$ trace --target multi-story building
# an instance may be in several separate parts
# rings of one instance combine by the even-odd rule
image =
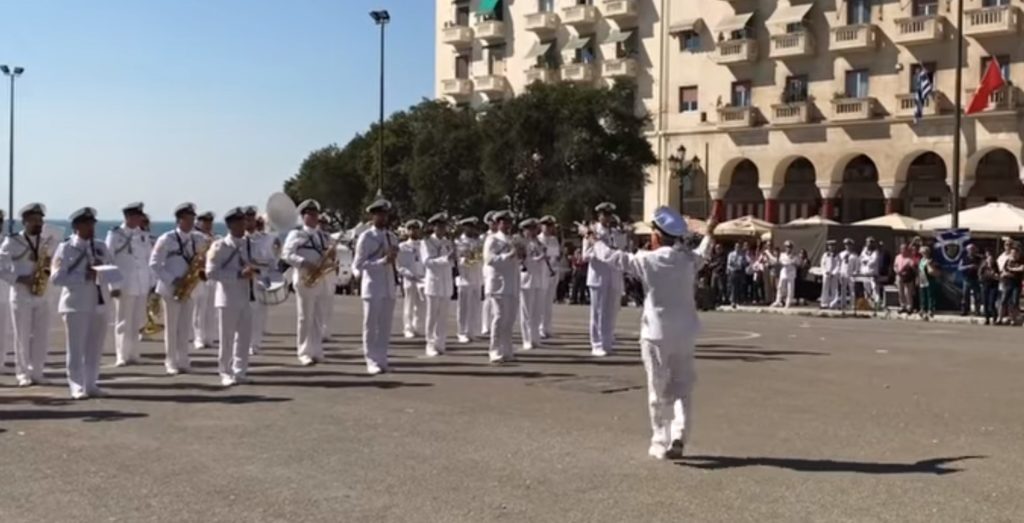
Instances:
[[[924,218],[947,212],[952,193],[957,0],[849,0],[830,2],[794,0],[437,0],[437,94],[460,104],[477,105],[515,95],[532,82],[609,82],[622,77],[637,81],[638,108],[652,115],[649,137],[660,162],[650,170],[643,198],[645,215],[658,205],[670,204],[698,217],[713,212],[726,219],[750,213],[776,223],[817,214],[848,223],[892,211]],[[968,208],[996,200],[1024,205],[1021,164],[1024,96],[1016,85],[1024,85],[1024,0],[964,0],[963,104],[967,105],[989,61],[996,58],[1010,85],[993,95],[987,111],[963,118],[960,199]],[[930,75],[936,95],[924,106],[924,117],[915,122],[915,94],[924,68]]]

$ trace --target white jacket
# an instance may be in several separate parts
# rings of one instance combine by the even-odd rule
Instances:
[[[152,285],[152,272],[149,266],[150,257],[153,246],[150,242],[150,235],[138,228],[130,229],[123,224],[108,231],[105,244],[113,258],[113,263],[118,266],[123,278],[121,282],[112,287],[120,290],[121,294],[132,296],[147,296]]]
[[[112,260],[104,242],[94,240],[84,240],[75,235],[58,246],[53,258],[50,281],[55,285],[62,287],[58,304],[58,313],[74,313],[104,311],[110,302],[109,286],[98,284],[87,277],[88,270],[95,265],[111,264]]]
[[[516,255],[515,250],[510,238],[505,233],[497,232],[488,236],[484,246],[484,267],[483,272],[485,291],[486,295],[516,296],[519,291],[520,260]]]
[[[396,259],[396,263],[399,274],[402,276],[403,288],[409,289],[415,286],[423,286],[426,270],[421,257],[421,244],[422,240],[415,240],[410,238],[402,242],[399,246],[399,252]]]
[[[852,278],[857,275],[860,268],[860,263],[858,255],[856,253],[845,250],[839,253],[840,267],[839,272],[840,276]]]
[[[879,259],[879,253],[878,248],[870,252],[865,248],[862,252],[859,258],[860,264],[859,273],[864,276],[877,276],[879,269],[878,265]]]
[[[168,298],[173,297],[175,289],[173,281],[186,275],[194,257],[209,247],[209,240],[201,233],[195,230],[185,233],[179,229],[175,229],[160,236],[157,240],[150,258],[150,265],[157,277],[156,292],[161,295]]]
[[[838,254],[834,254],[826,252],[822,255],[820,267],[823,275],[832,276],[838,276],[841,266],[840,260]]]
[[[305,226],[291,230],[287,236],[282,251],[282,258],[290,265],[296,269],[293,273],[293,285],[304,285],[302,281],[306,270],[302,269],[303,261],[314,265],[319,264],[331,242],[327,234],[317,228]]]
[[[209,279],[216,283],[216,288],[214,302],[215,307],[224,308],[248,307],[255,298],[254,281],[241,276],[242,269],[249,265],[254,265],[255,252],[259,249],[249,237],[236,237],[230,235],[215,242],[208,253],[205,270]]]
[[[454,246],[450,240],[433,235],[421,241],[421,258],[425,267],[424,287],[426,296],[432,296],[451,297],[453,290],[453,268],[451,258],[454,251]]]
[[[783,251],[780,254],[777,262],[780,268],[779,277],[786,280],[793,280],[797,279],[799,258],[797,254],[793,253],[788,253]]]
[[[521,289],[542,289],[546,288],[549,279],[545,248],[537,239],[524,239],[527,243],[527,250],[526,257],[522,262]]]
[[[35,273],[36,261],[33,247],[37,246],[39,257],[53,257],[59,242],[52,238],[35,236],[29,238],[24,231],[18,234],[6,237],[0,247],[0,278],[10,284],[10,301],[44,299],[52,295],[49,290],[44,296],[38,297],[32,295],[28,286],[16,282],[19,277],[31,276]]]
[[[623,246],[616,243],[618,236],[611,230],[596,223],[594,231],[597,239],[591,240],[584,239],[583,246],[583,259],[588,262],[587,286],[594,288],[602,287],[611,288],[624,287],[622,273],[619,268],[595,255],[594,246],[598,242],[613,250],[620,250]]]
[[[483,241],[478,238],[470,238],[465,235],[463,235],[455,241],[455,247],[458,254],[458,276],[456,279],[456,285],[460,287],[481,287],[483,280],[483,276],[482,257]],[[475,256],[475,260],[471,262],[470,257],[471,252]]]
[[[398,239],[393,233],[385,229],[371,227],[360,235],[357,242],[354,265],[361,274],[361,295],[364,299],[375,298],[395,299],[396,293],[395,270],[387,260],[387,254],[390,247],[398,245]]]

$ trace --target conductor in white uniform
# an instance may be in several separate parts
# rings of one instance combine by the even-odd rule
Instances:
[[[136,202],[126,205],[122,210],[124,220],[122,224],[108,231],[106,238],[106,246],[121,274],[122,280],[112,286],[111,296],[116,300],[115,317],[115,339],[116,367],[139,363],[140,353],[140,344],[139,333],[146,321],[148,298],[152,282],[149,261],[152,249],[152,245],[149,234],[141,229],[141,222],[145,215],[143,203]]]
[[[219,349],[218,368],[222,386],[230,387],[247,381],[250,341],[252,330],[253,304],[256,300],[254,282],[260,270],[254,262],[253,255],[254,250],[253,239],[245,234],[246,218],[245,208],[236,207],[225,213],[225,220],[229,233],[226,237],[216,241],[211,248],[206,264],[206,271],[211,281],[215,281],[215,304],[219,317],[219,336],[221,341]]]
[[[517,313],[518,297],[520,286],[520,266],[525,253],[521,245],[514,244],[510,235],[513,217],[511,211],[498,211],[493,215],[498,230],[487,237],[484,246],[484,269],[483,273],[486,297],[490,305],[491,317],[489,358],[491,363],[500,364],[515,360],[512,336]]]
[[[297,356],[303,366],[315,365],[324,361],[323,343],[323,329],[320,324],[323,318],[321,308],[326,307],[328,278],[323,278],[308,286],[306,279],[310,272],[317,270],[331,242],[327,236],[319,227],[320,204],[314,200],[307,200],[297,205],[303,225],[289,232],[283,248],[283,259],[295,268],[293,283],[297,297]]]
[[[456,255],[454,245],[448,237],[448,215],[443,212],[431,216],[427,223],[434,232],[421,242],[421,257],[425,267],[424,290],[427,302],[426,321],[426,354],[429,358],[445,353],[449,321],[449,311],[453,289],[453,264]]]
[[[375,375],[388,371],[388,353],[398,279],[397,269],[395,263],[398,252],[398,239],[388,228],[391,206],[387,200],[378,199],[366,209],[371,216],[372,226],[359,236],[356,247],[354,266],[362,274],[361,283],[361,296],[363,303],[363,348],[368,374]]]
[[[590,337],[593,356],[601,357],[610,355],[613,351],[615,325],[621,305],[622,284],[623,276],[619,268],[596,256],[593,248],[596,241],[601,241],[608,249],[619,250],[625,246],[619,244],[620,238],[612,226],[614,218],[615,205],[609,202],[604,202],[595,207],[599,222],[594,226],[592,239],[583,239],[583,255],[588,264],[587,285],[590,292]]]

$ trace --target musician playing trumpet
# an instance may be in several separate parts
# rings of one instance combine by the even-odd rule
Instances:
[[[277,257],[275,243],[279,242],[277,237],[265,232],[265,221],[258,215],[256,207],[251,205],[243,208],[245,215],[246,254],[253,265],[259,269],[260,278],[265,280],[276,268]],[[267,305],[257,299],[250,302],[252,310],[251,332],[248,350],[250,355],[258,354],[263,339],[267,314]]]
[[[297,356],[302,366],[311,366],[324,361],[323,341],[323,327],[319,324],[323,319],[322,309],[326,307],[327,301],[333,294],[333,289],[329,289],[328,278],[322,277],[322,266],[332,247],[330,238],[318,227],[321,207],[317,201],[310,199],[299,204],[297,208],[302,220],[302,226],[290,231],[285,241],[282,258],[295,269],[293,282],[297,297]]]
[[[477,217],[468,217],[459,221],[458,225],[462,228],[462,234],[455,241],[455,246],[458,258],[456,284],[458,292],[457,313],[457,338],[459,343],[469,343],[474,338],[481,337],[481,301],[483,244],[479,237],[478,227],[480,223]]]
[[[110,230],[106,237],[106,245],[124,279],[113,287],[112,294],[116,301],[115,314],[115,341],[116,363],[118,367],[139,363],[141,345],[138,334],[146,322],[148,296],[152,280],[149,262],[152,246],[149,235],[140,228],[144,211],[144,207],[142,201],[129,204],[122,208],[124,222]]]
[[[453,289],[453,268],[456,258],[455,246],[448,238],[448,215],[443,212],[434,215],[427,221],[434,232],[421,242],[421,255],[425,268],[425,281],[424,290],[427,302],[426,319],[426,356],[435,357],[445,352],[448,328],[449,306]]]
[[[228,387],[247,382],[250,342],[254,309],[252,305],[256,301],[254,280],[259,277],[261,270],[253,256],[254,248],[253,239],[245,234],[246,222],[246,210],[237,206],[227,212],[224,219],[229,232],[228,236],[213,243],[206,261],[206,272],[210,280],[215,282],[215,303],[219,316],[219,331],[221,343],[219,348],[218,369],[222,386]]]
[[[398,237],[388,229],[390,219],[391,203],[381,197],[366,208],[366,212],[370,215],[372,226],[361,234],[357,241],[354,263],[354,268],[361,272],[361,296],[363,304],[363,329],[362,336],[364,355],[368,374],[377,375],[388,371],[388,354],[398,278],[396,263],[398,252]]]
[[[512,332],[514,325],[520,286],[520,266],[525,254],[522,245],[514,242],[511,236],[513,217],[511,211],[498,211],[493,216],[498,230],[487,238],[484,245],[484,269],[483,273],[486,296],[490,304],[491,315],[489,359],[493,364],[501,364],[515,360],[512,342]]]
[[[544,247],[537,238],[539,224],[537,219],[529,218],[520,222],[519,226],[526,252],[522,262],[520,294],[520,322],[522,337],[522,349],[528,351],[540,345],[540,331],[544,301],[546,299],[548,282],[551,278],[551,267],[547,264],[546,252]]]

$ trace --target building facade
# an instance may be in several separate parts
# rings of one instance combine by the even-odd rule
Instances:
[[[459,104],[480,105],[515,95],[532,82],[611,82],[624,77],[637,81],[639,110],[647,111],[653,120],[648,134],[660,162],[650,170],[643,196],[644,215],[660,205],[672,205],[691,215],[730,218],[750,214],[778,223],[817,214],[848,223],[895,211],[923,219],[948,212],[952,194],[957,0],[839,0],[832,2],[791,0],[438,0],[436,49],[437,95]],[[967,208],[998,200],[1023,206],[1024,96],[1016,85],[1024,85],[1024,0],[963,0],[965,41],[961,96],[966,107],[990,60],[996,60],[1010,85],[992,95],[988,110],[962,119],[959,199]],[[916,96],[921,79],[931,80],[935,94],[925,105],[922,118],[915,120]]]

